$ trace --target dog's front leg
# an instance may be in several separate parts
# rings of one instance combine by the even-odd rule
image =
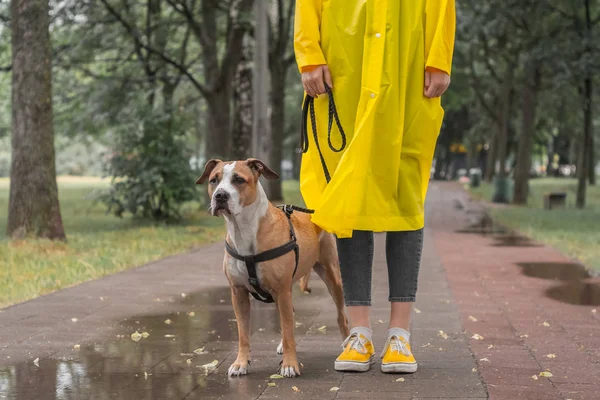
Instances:
[[[235,287],[231,287],[232,301],[237,321],[239,342],[237,359],[235,361],[230,367],[228,371],[228,376],[237,376],[246,375],[248,370],[248,365],[250,361],[250,344],[249,340],[250,328],[250,304],[249,293],[245,288]]]
[[[283,362],[282,362],[280,374],[285,377],[294,377],[300,375],[300,371],[296,351],[296,345],[294,335],[294,314],[291,291],[289,292],[278,293],[276,300],[277,307],[279,312],[281,328],[283,340]]]

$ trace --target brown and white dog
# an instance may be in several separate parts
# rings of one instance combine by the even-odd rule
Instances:
[[[284,213],[270,203],[259,181],[261,174],[267,179],[278,179],[278,175],[257,158],[243,161],[224,162],[220,160],[209,160],[203,173],[196,183],[201,184],[208,180],[212,215],[225,217],[228,242],[237,253],[243,255],[253,255],[281,246],[290,240],[289,221]],[[278,352],[284,354],[279,374],[285,377],[294,377],[301,374],[297,358],[294,334],[295,323],[292,301],[292,286],[295,280],[308,276],[313,268],[325,283],[337,308],[337,321],[342,338],[349,335],[348,321],[344,312],[344,299],[335,240],[333,236],[323,231],[311,222],[310,215],[298,212],[291,215],[299,249],[299,265],[294,279],[295,256],[293,251],[273,260],[260,263],[256,268],[261,287],[269,292],[274,299],[279,312],[282,337]],[[238,325],[239,345],[237,358],[228,370],[229,376],[239,376],[247,374],[250,357],[249,335],[250,331],[250,304],[249,293],[254,290],[249,283],[248,272],[245,263],[234,258],[225,252],[223,267],[231,287],[232,301]]]

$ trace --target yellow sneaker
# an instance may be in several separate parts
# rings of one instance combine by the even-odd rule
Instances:
[[[417,371],[417,363],[411,351],[410,345],[403,336],[393,334],[389,334],[384,350],[381,356],[381,371],[385,373],[413,373]]]
[[[336,371],[344,371],[365,372],[369,370],[371,365],[374,361],[374,355],[375,353],[372,341],[368,338],[370,335],[369,330],[365,328],[355,328],[350,331],[350,335],[345,339],[342,345],[343,351],[335,361],[334,366]]]

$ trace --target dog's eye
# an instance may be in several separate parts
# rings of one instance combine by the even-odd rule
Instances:
[[[214,178],[212,179],[208,182],[212,185],[216,185],[218,182],[217,178]]]
[[[234,179],[234,183],[239,184],[243,184],[247,182],[242,178],[238,176],[237,175]]]

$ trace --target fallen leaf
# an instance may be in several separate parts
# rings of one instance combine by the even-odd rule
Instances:
[[[481,335],[477,334],[474,334],[471,338],[475,340],[482,340],[484,339]]]
[[[494,348],[494,345],[490,345],[489,344],[488,349],[490,349]]]
[[[269,377],[271,379],[283,379],[283,376],[279,374],[274,374]]]
[[[137,341],[141,340],[142,336],[138,331],[135,332],[131,334],[131,339],[136,342],[139,342]]]
[[[544,321],[542,325],[545,327],[549,327],[550,325],[548,322]]]
[[[473,316],[469,316],[469,320],[473,322],[477,322],[478,321],[477,318],[476,318]]]
[[[414,309],[415,313],[419,314],[422,312],[417,308],[415,307]]]
[[[533,375],[531,378],[534,380],[538,380],[539,379],[537,375]]]
[[[296,386],[292,386],[293,391],[297,393],[301,392],[300,391],[300,389]]]
[[[272,387],[277,387],[277,384],[273,382],[269,382],[268,384],[267,382],[267,386]]]
[[[259,327],[258,332],[263,332],[266,330],[264,328],[260,328]]]
[[[423,348],[427,347],[431,347],[431,343],[427,343],[427,344],[420,346]]]
[[[176,337],[176,335],[170,334],[165,334],[164,337],[167,338],[172,338]]]
[[[169,325],[173,322],[169,319],[168,319],[163,322],[168,325]]]
[[[193,357],[194,355],[194,353],[180,353],[180,356],[185,357]]]
[[[187,296],[186,293],[181,293],[181,297],[184,298]]]
[[[302,363],[300,363],[300,365],[303,369],[304,368],[304,364]]]
[[[229,322],[237,322],[237,319],[229,319]]]
[[[396,382],[404,382],[405,380],[405,378],[400,378],[396,379]]]
[[[70,320],[74,323],[78,321],[78,319],[77,318],[73,318]]]
[[[33,362],[36,367],[39,367],[39,358],[36,358]]]
[[[205,347],[201,347],[203,348],[199,348],[193,351],[193,353],[197,354],[198,355],[206,354],[206,352],[204,352]]]
[[[148,373],[146,372],[144,372],[144,379],[147,380],[148,378]]]
[[[187,365],[191,365],[192,363],[192,359],[187,359],[186,361]]]
[[[483,358],[478,361],[485,362],[489,362],[491,361],[487,358]]]
[[[295,325],[296,328],[298,328],[304,324],[300,322],[296,322]]]
[[[526,334],[522,334],[524,335],[520,335],[520,338],[527,338],[530,336]]]
[[[221,299],[220,302],[221,303],[225,303],[225,300]]]
[[[340,390],[340,388],[338,387],[332,387],[330,390],[330,392],[336,392]]]
[[[319,328],[318,327],[318,331],[322,332],[326,332],[326,328],[328,328],[324,325],[322,326]]]
[[[75,344],[73,348],[76,350],[79,350],[81,346],[79,344]]]
[[[547,354],[546,357],[550,359],[555,359],[556,357],[556,355],[554,354]]]
[[[216,330],[211,330],[213,331],[207,332],[210,334],[216,334]]]
[[[441,347],[440,346],[439,351],[443,351],[445,350]]]
[[[477,368],[472,368],[472,372],[477,372],[478,371]]]
[[[100,300],[103,301],[104,301],[104,298],[103,297],[99,297]]]
[[[217,360],[213,360],[211,363],[205,364],[200,367],[203,368],[207,370],[211,370],[216,368],[218,365],[219,361]]]
[[[148,332],[144,332],[141,334],[144,339],[148,338],[150,335]]]
[[[188,312],[188,314],[190,317],[194,317],[195,316],[195,312],[191,311],[193,312]]]
[[[552,373],[548,371],[544,371],[539,374],[541,377],[545,377],[550,378],[548,377],[553,377],[553,374]]]
[[[595,314],[596,312],[597,314],[597,310],[596,309],[592,309],[591,312]]]
[[[382,320],[378,320],[377,323],[382,324],[384,324],[384,321]]]
[[[448,335],[442,330],[439,330],[438,335],[445,339],[448,339]]]

